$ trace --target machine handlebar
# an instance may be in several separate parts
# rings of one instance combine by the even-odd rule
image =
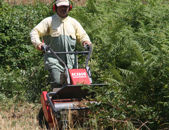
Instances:
[[[86,45],[84,46],[87,51],[76,51],[62,52],[57,52],[53,51],[53,49],[49,46],[44,44],[41,48],[42,48],[42,51],[46,53],[50,53],[56,57],[60,62],[61,63],[63,64],[65,68],[65,72],[68,77],[67,79],[67,83],[70,84],[70,78],[68,72],[68,68],[65,62],[60,58],[58,54],[76,54],[74,55],[82,54],[86,54],[87,56],[86,55],[85,67],[87,71],[89,74],[90,75],[92,75],[88,72],[90,72],[90,69],[88,65],[88,60],[89,62],[92,51],[92,45]]]
[[[46,52],[50,51],[49,52],[51,51],[55,53],[56,54],[77,54],[75,55],[80,54],[89,54],[90,53],[91,55],[92,49],[92,45],[87,45],[87,43],[84,47],[86,51],[75,51],[61,52],[55,52],[51,49],[53,48],[49,48],[51,47],[45,44],[43,46],[42,44],[41,50],[46,53]]]

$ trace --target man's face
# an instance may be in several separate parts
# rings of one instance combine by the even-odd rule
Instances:
[[[60,17],[64,18],[68,16],[69,8],[69,6],[61,6],[57,7],[57,13]]]

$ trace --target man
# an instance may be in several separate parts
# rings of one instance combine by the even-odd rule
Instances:
[[[91,45],[91,43],[89,37],[78,21],[68,15],[70,8],[70,1],[68,0],[57,0],[55,4],[56,10],[56,14],[52,16],[48,17],[43,20],[35,27],[33,29],[30,34],[31,40],[31,41],[38,50],[42,50],[42,46],[44,45],[40,39],[40,37],[46,37],[44,40],[46,44],[49,44],[52,49],[57,52],[58,51],[62,51],[66,52],[75,50],[76,41],[77,41],[83,45]],[[45,65],[46,67],[49,71],[51,75],[51,82],[58,85],[59,87],[61,83],[60,78],[61,73],[64,71],[64,68],[54,56],[50,54],[45,54]],[[75,64],[75,57],[74,55],[64,54],[59,54],[59,57],[67,64],[68,68],[72,68]]]

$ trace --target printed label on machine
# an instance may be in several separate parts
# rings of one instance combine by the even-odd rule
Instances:
[[[70,77],[73,85],[80,84],[90,84],[90,81],[88,75],[86,71],[86,69],[69,69]]]
[[[86,73],[84,72],[80,73],[72,73],[72,77],[75,78],[86,78]]]

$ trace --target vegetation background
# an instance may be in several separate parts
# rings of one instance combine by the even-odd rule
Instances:
[[[103,82],[109,84],[109,86],[98,88],[88,88],[92,91],[96,91],[96,95],[95,100],[101,103],[91,106],[92,114],[89,121],[95,121],[97,125],[93,126],[96,130],[98,126],[110,129],[169,129],[169,43],[169,4],[167,0],[146,0],[142,1],[134,0],[87,0],[86,6],[78,6],[74,3],[74,8],[69,14],[80,22],[89,35],[94,46],[92,58],[90,62],[90,66],[92,71],[93,80],[98,83]],[[30,108],[37,110],[39,105],[36,104],[40,102],[40,95],[43,90],[49,90],[48,75],[43,66],[43,54],[35,49],[30,42],[29,34],[32,28],[44,18],[53,14],[52,9],[52,4],[45,4],[37,1],[31,5],[27,4],[19,4],[12,5],[0,0],[0,100],[1,104],[0,115],[0,119],[6,120],[11,119],[11,127],[15,128],[18,122],[12,119],[18,119],[16,111],[21,113],[20,107],[24,106],[24,109],[31,104],[34,103]],[[5,116],[4,111],[13,110],[12,116]],[[26,102],[31,103],[28,105],[22,104],[22,102]],[[13,105],[14,101],[18,103]],[[29,119],[34,117],[30,115]]]

